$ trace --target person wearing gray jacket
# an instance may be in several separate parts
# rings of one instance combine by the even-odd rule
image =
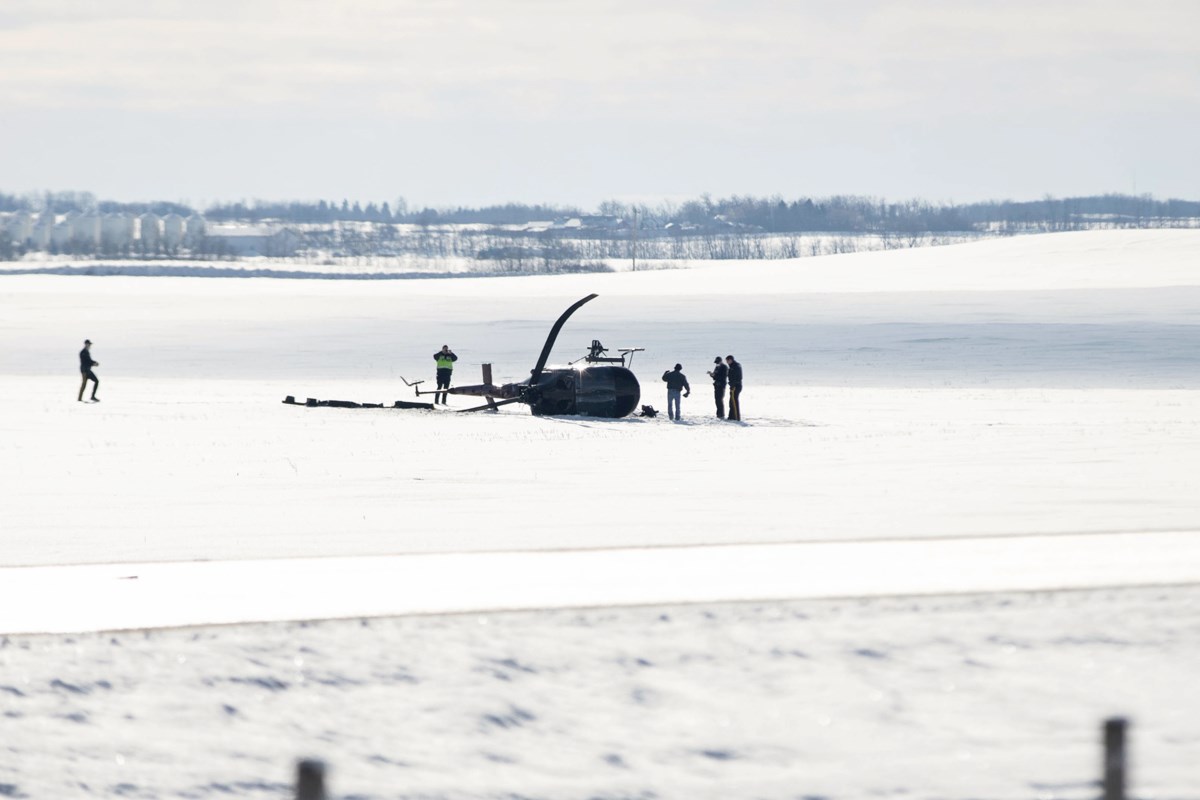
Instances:
[[[667,383],[667,391],[668,415],[670,419],[675,420],[681,419],[680,403],[681,393],[683,397],[690,396],[690,387],[686,377],[682,372],[682,365],[677,363],[672,370],[665,371],[661,380]]]

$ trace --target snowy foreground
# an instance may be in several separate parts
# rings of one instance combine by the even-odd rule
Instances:
[[[1108,713],[1132,713],[1136,796],[1181,799],[1197,797],[1195,665],[1200,657],[1200,593],[1194,588],[879,600],[820,601],[417,617],[8,639],[0,654],[4,741],[0,785],[15,786],[4,797],[285,797],[296,755],[327,758],[334,796],[385,798],[1095,798],[1099,769],[1099,718]]]
[[[1197,797],[1200,702],[1189,684],[1200,646],[1200,231],[1065,233],[938,248],[653,272],[541,278],[365,281],[31,276],[0,276],[0,644],[0,797],[287,795],[293,757],[328,758],[335,793],[363,797],[1094,797],[1100,720],[1111,713],[1132,716],[1138,796]],[[601,294],[563,329],[554,359],[578,359],[590,341],[647,348],[634,361],[646,403],[666,407],[658,376],[678,360],[694,385],[683,420],[534,418],[518,405],[493,415],[287,407],[284,395],[390,403],[412,397],[399,377],[432,379],[432,352],[446,342],[460,354],[456,382],[477,382],[479,362],[493,361],[498,381],[525,375],[557,314],[589,291]],[[746,365],[743,425],[715,421],[704,370],[729,351]],[[79,404],[75,354],[86,336],[95,341],[102,403]]]

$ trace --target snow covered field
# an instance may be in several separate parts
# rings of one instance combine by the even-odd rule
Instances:
[[[653,272],[531,278],[370,281],[0,276],[0,632],[113,630],[127,627],[465,610],[471,615],[106,634],[7,637],[0,648],[0,710],[6,717],[0,796],[285,795],[290,758],[306,752],[333,760],[335,790],[365,797],[1080,797],[1099,770],[1094,731],[1105,713],[1133,714],[1143,796],[1195,797],[1200,706],[1187,680],[1200,649],[1195,587],[1200,576],[1200,231],[1106,231],[1027,237],[956,246]],[[526,375],[555,316],[589,291],[601,294],[563,329],[555,360],[579,358],[590,341],[647,348],[634,359],[646,404],[666,405],[658,376],[678,360],[694,384],[683,422],[533,418],[519,405],[494,415],[285,407],[284,395],[380,402],[411,398],[399,376],[432,378],[430,353],[446,342],[460,354],[456,382],[477,383],[479,362],[493,361],[498,381]],[[398,580],[432,558],[475,558],[461,593],[432,608]],[[745,424],[714,421],[705,369],[729,351],[746,365]],[[631,565],[625,580],[559,583],[537,573],[558,550],[582,576],[609,576],[614,550]],[[86,336],[94,341],[103,402],[79,405],[75,354]],[[300,591],[296,557],[314,565],[305,603],[269,603]],[[886,564],[869,586],[843,547]],[[1089,588],[1086,592],[931,597],[934,593]],[[726,573],[700,562],[728,551]],[[566,607],[594,609],[497,613],[497,609]],[[599,607],[686,601],[699,606]],[[893,594],[913,599],[818,599]]]
[[[1096,798],[1100,717],[1131,712],[1135,797],[1196,798],[1197,707],[1192,685],[1200,647],[1200,592],[1194,588],[879,600],[844,600],[419,617],[8,639],[0,652],[0,707],[4,713],[0,785],[15,797],[286,797],[295,756],[327,758],[333,796],[371,798],[997,798]]]

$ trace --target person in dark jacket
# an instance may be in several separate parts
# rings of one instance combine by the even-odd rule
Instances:
[[[690,387],[686,377],[682,372],[682,365],[677,363],[672,370],[664,372],[662,380],[667,383],[668,413],[670,419],[677,420],[681,418],[680,403],[681,391],[684,397],[690,396]]]
[[[726,360],[728,367],[727,377],[729,390],[729,401],[728,420],[735,421],[741,421],[740,406],[740,398],[743,382],[743,372],[741,364],[737,362],[733,355],[727,355]]]
[[[433,355],[437,365],[437,390],[447,390],[450,386],[454,361],[458,360],[457,356],[449,349],[448,345],[443,345],[442,349]],[[443,391],[435,393],[435,403],[447,404],[448,398],[448,392]]]
[[[707,373],[711,378],[713,382],[715,406],[716,406],[716,416],[723,420],[725,416],[725,408],[724,397],[726,388],[728,368],[722,361],[721,357],[717,356],[714,360],[714,366],[712,370]]]
[[[94,382],[91,397],[92,401],[99,402],[96,393],[98,389],[99,381],[92,369],[94,366],[99,366],[99,362],[93,360],[90,353],[90,347],[93,343],[89,340],[85,340],[83,349],[79,352],[80,362],[80,369],[82,377],[82,381],[78,396],[78,401],[82,402],[85,389],[89,380]]]

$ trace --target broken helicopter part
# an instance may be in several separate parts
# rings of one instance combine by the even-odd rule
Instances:
[[[374,409],[385,408],[434,410],[434,405],[430,403],[423,403],[397,400],[390,406],[379,403],[361,403],[353,401],[333,400],[320,400],[313,398],[308,398],[303,402],[297,401],[294,396],[289,395],[281,402],[285,404],[309,407],[360,408]]]

